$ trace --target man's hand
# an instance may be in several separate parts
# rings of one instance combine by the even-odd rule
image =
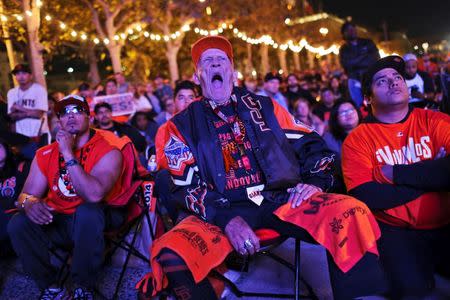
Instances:
[[[293,188],[288,189],[287,192],[291,194],[290,195],[288,201],[291,205],[292,208],[295,208],[301,205],[301,203],[309,198],[314,194],[317,192],[322,192],[322,189],[316,186],[302,183],[299,183]]]
[[[242,255],[246,255],[247,254],[252,255],[258,251],[260,247],[259,240],[252,229],[250,227],[239,215],[231,219],[225,228],[225,233],[235,250]]]
[[[63,155],[66,160],[66,156],[71,155],[73,154],[74,138],[71,134],[61,128],[57,131],[56,140],[58,143],[59,152]]]
[[[37,224],[42,225],[50,224],[53,220],[53,216],[51,212],[53,209],[46,204],[40,200],[34,200],[32,201],[27,201],[24,206],[24,209],[25,213],[31,221]]]

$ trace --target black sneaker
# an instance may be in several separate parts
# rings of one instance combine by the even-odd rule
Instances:
[[[39,299],[42,300],[65,300],[70,298],[70,296],[66,289],[64,288],[46,288],[42,293]]]
[[[84,288],[80,287],[79,287],[75,289],[73,293],[72,300],[93,300],[93,292]]]

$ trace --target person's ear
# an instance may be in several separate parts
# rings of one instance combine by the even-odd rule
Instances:
[[[196,71],[195,71],[193,75],[193,80],[196,85],[200,85],[200,79]]]

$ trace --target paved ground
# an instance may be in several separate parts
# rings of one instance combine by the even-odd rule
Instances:
[[[249,291],[261,291],[287,293],[293,292],[293,275],[291,271],[265,257],[255,258],[251,265],[248,273],[230,272],[230,275],[241,289]],[[302,243],[301,264],[302,276],[312,287],[319,299],[324,300],[333,299],[328,276],[325,253],[322,247]],[[0,299],[29,300],[37,299],[39,292],[34,283],[24,275],[22,268],[16,259],[0,261],[0,275],[5,279],[0,292]],[[134,288],[135,283],[148,271],[148,266],[134,266],[127,271],[125,280],[120,293],[119,299],[136,299],[136,294]],[[113,295],[114,284],[119,276],[119,269],[109,266],[104,269],[98,284],[98,289],[109,298]],[[437,300],[450,299],[450,282],[437,277],[438,288],[435,297],[429,299]],[[291,261],[293,260],[293,240],[288,240],[274,252]],[[229,293],[226,296],[226,300],[240,299]],[[253,298],[248,299],[269,299],[267,298]],[[307,293],[303,287],[303,292]]]

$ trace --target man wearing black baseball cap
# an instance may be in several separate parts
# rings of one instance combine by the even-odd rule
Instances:
[[[349,194],[366,203],[377,218],[381,229],[381,238],[378,243],[381,261],[390,282],[390,299],[403,299],[411,297],[424,298],[432,292],[435,271],[439,264],[448,270],[450,263],[448,255],[450,248],[450,200],[447,192],[450,190],[450,157],[446,155],[450,150],[450,117],[441,113],[412,107],[408,105],[409,95],[405,79],[405,63],[400,56],[389,56],[379,60],[369,68],[363,79],[363,95],[371,107],[371,113],[345,140],[343,146],[343,173]]]
[[[116,187],[123,185],[121,174],[123,170],[122,165],[121,140],[111,132],[89,129],[89,107],[85,99],[76,95],[70,95],[55,103],[55,111],[60,123],[55,142],[38,150],[34,159],[26,182],[17,202],[18,213],[9,221],[8,228],[13,246],[26,271],[43,291],[40,299],[65,299],[67,292],[62,286],[58,286],[56,269],[50,264],[48,244],[57,243],[73,247],[72,255],[71,272],[75,286],[73,299],[92,299],[93,290],[102,262],[104,248],[103,233],[106,228],[117,228],[125,220],[126,212],[123,202],[119,202],[121,193]]]
[[[265,75],[264,80],[264,84],[263,89],[259,92],[257,94],[262,96],[266,96],[271,98],[278,102],[281,106],[288,110],[288,105],[287,100],[284,96],[280,91],[279,89],[282,82],[282,78],[279,74],[270,72]]]
[[[37,83],[33,83],[33,78],[31,70],[29,66],[25,64],[18,64],[11,72],[15,77],[19,85],[8,91],[7,95],[8,109],[8,116],[14,121],[15,132],[38,140],[40,136],[47,135],[49,138],[49,130],[47,118],[48,105],[47,92],[44,87]],[[37,143],[34,143],[23,149],[24,155],[31,160],[37,148]]]

